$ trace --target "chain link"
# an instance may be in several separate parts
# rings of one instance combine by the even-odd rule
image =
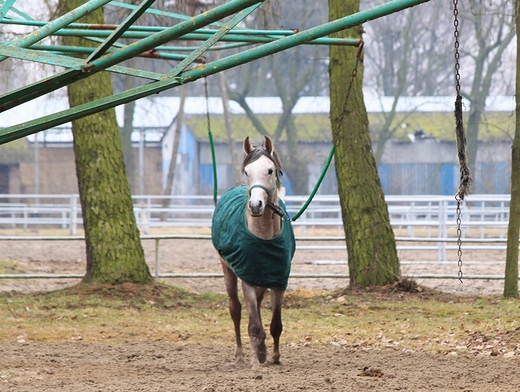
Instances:
[[[453,0],[454,29],[454,35],[455,41],[454,45],[455,51],[455,77],[457,97],[461,102],[460,89],[461,91],[460,82],[460,65],[459,58],[460,60],[459,45],[459,33],[458,26],[459,28],[458,11],[458,0]],[[460,283],[463,283],[462,260],[462,241],[461,218],[461,205],[464,195],[458,192],[455,196],[455,200],[457,201],[456,214],[457,235],[458,257],[458,276]],[[462,123],[462,113],[460,113],[460,120]],[[457,114],[457,108],[456,110],[456,116]]]
[[[459,33],[458,28],[459,24],[458,15],[458,0],[453,0],[454,10],[453,9],[454,21],[454,33],[455,41],[454,45],[455,49],[455,71],[456,87],[457,95],[460,95],[460,65],[459,61],[460,57],[459,48]]]
[[[457,194],[455,198],[457,202],[456,212],[457,234],[458,257],[458,276],[460,283],[463,283],[462,260],[462,241],[461,236],[462,238],[461,221],[461,203],[462,201]]]

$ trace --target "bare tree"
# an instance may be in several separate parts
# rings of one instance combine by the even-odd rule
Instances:
[[[259,135],[269,135],[277,145],[284,136],[287,142],[285,151],[280,151],[285,171],[291,180],[294,194],[308,194],[308,171],[305,157],[301,155],[298,146],[298,129],[293,118],[293,110],[298,100],[302,96],[312,94],[326,94],[327,72],[326,49],[314,46],[295,47],[267,59],[240,67],[242,71],[234,81],[234,88],[229,89],[229,98],[236,101],[245,111]],[[306,1],[296,4],[271,2],[267,13],[265,9],[254,21],[254,26],[260,28],[303,29],[313,24],[326,21],[326,16],[322,5],[311,1]],[[249,106],[246,101],[246,97],[266,94],[280,97],[282,104],[282,112],[278,118],[275,128],[269,129],[264,125],[261,119]],[[257,83],[263,79],[266,83]]]
[[[516,107],[515,114],[516,118],[515,133],[512,148],[511,188],[510,211],[508,229],[504,289],[503,293],[505,297],[518,297],[518,264],[519,254],[518,254],[520,227],[520,58],[518,49],[520,45],[520,0],[515,0],[515,15],[517,54],[517,62],[515,82],[516,84]]]
[[[507,0],[501,0],[489,2],[484,2],[476,0],[469,0],[464,11],[460,13],[461,27],[461,33],[467,40],[461,44],[461,54],[472,63],[466,62],[465,69],[470,66],[473,72],[471,76],[465,71],[465,80],[471,80],[471,86],[462,85],[462,94],[471,104],[466,130],[467,134],[467,154],[470,167],[475,170],[478,145],[478,137],[480,125],[485,108],[485,101],[490,94],[497,70],[501,64],[502,56],[515,36],[514,19],[512,15],[511,2]]]
[[[443,10],[439,9],[433,2],[418,6],[376,20],[367,25],[367,45],[365,46],[367,75],[365,85],[367,90],[373,94],[392,98],[392,106],[387,112],[383,109],[381,122],[371,124],[376,145],[375,157],[377,162],[381,161],[384,150],[385,143],[392,138],[409,115],[419,108],[411,108],[408,113],[397,113],[396,109],[400,98],[404,96],[428,96],[446,94],[452,87],[451,77],[452,57],[446,55],[446,47],[440,43],[440,36],[452,35],[452,21],[444,17]]]
[[[359,64],[357,75],[353,83],[346,113],[342,113],[344,101],[349,83],[344,82],[349,79],[356,60],[356,49],[331,47],[330,52],[330,76],[331,122],[334,137],[336,170],[343,221],[347,241],[350,282],[351,287],[379,286],[395,282],[400,279],[400,270],[393,231],[390,222],[388,211],[379,179],[375,160],[372,153],[370,136],[368,129],[368,118],[362,92],[363,67]],[[359,10],[359,0],[329,0],[330,19],[334,20],[343,15],[351,14]],[[359,27],[339,33],[338,37],[350,34],[361,37],[363,27]],[[345,115],[343,123],[339,120]]]

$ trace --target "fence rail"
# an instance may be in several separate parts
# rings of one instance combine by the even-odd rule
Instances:
[[[181,274],[165,273],[161,273],[160,258],[160,247],[159,245],[161,240],[201,240],[210,241],[211,235],[142,235],[141,240],[155,240],[154,278],[221,278],[224,276],[219,273],[185,273]],[[84,240],[84,236],[0,236],[0,243],[3,241],[73,241]],[[18,273],[16,274],[0,274],[0,279],[64,279],[83,278],[84,274],[28,274]],[[459,279],[459,275],[441,274],[402,274],[402,277],[418,279]],[[439,242],[446,243],[458,241],[453,238],[424,238],[396,237],[396,241],[401,242]],[[322,242],[327,241],[345,241],[345,237],[341,236],[296,236],[297,244],[302,241],[317,241]],[[349,274],[305,274],[291,273],[290,278],[349,278]],[[296,249],[304,250],[312,249],[341,250],[346,249],[346,246],[313,246],[315,245],[305,246],[297,245]],[[464,275],[464,279],[504,280],[504,275]],[[466,243],[506,243],[507,240],[498,238],[492,239],[482,239],[474,238],[465,240]],[[505,248],[505,246],[489,246],[485,249],[490,249]],[[397,246],[397,250],[410,249],[410,247]],[[406,262],[401,264],[419,264],[422,262]],[[421,246],[416,249],[428,249],[428,247]],[[436,262],[428,262],[432,265]]]
[[[449,238],[450,234],[454,235],[456,226],[455,201],[451,196],[387,196],[386,200],[392,226],[396,232],[406,232],[407,237],[396,237],[398,250],[437,250],[439,262],[445,262],[447,250],[457,249],[456,238]],[[83,240],[82,236],[77,235],[77,228],[82,226],[81,210],[78,195],[10,195],[0,195],[0,229],[23,228],[60,228],[69,230],[69,236],[0,236],[0,241],[32,240],[41,241],[66,240]],[[509,195],[472,195],[462,204],[462,215],[464,250],[502,250],[506,248],[506,235],[509,216]],[[165,196],[133,196],[134,210],[138,225],[145,234],[153,227],[210,227],[214,208],[211,196],[168,196],[167,207],[163,207]],[[296,245],[299,250],[345,250],[341,210],[338,196],[316,196],[309,207],[293,225],[300,228],[300,235],[296,241],[317,241],[328,242],[341,241],[342,245]],[[159,245],[160,240],[177,239],[209,240],[209,236],[169,235],[153,236],[144,234],[142,240],[155,240],[155,277],[162,278],[220,277],[222,274],[160,274]],[[1,274],[0,278],[18,279],[23,278],[82,278],[77,274]],[[323,236],[313,237],[306,234],[309,227],[336,227],[339,236]],[[295,214],[307,200],[305,196],[288,196],[285,201],[290,215]],[[304,278],[347,277],[347,275],[295,274],[290,277]],[[464,276],[468,279],[504,279],[500,276]],[[425,275],[420,278],[458,278],[454,275]]]
[[[56,227],[69,229],[71,235],[75,235],[77,228],[82,226],[82,216],[78,195],[46,195],[0,194],[0,228]],[[135,216],[140,227],[198,227],[211,225],[211,218],[214,208],[211,196],[169,196],[149,195],[133,197]],[[446,237],[447,230],[456,226],[455,210],[456,206],[453,197],[443,196],[386,196],[392,227],[407,228],[409,237],[414,237],[414,232],[417,227],[428,228],[427,237],[431,237],[435,228],[438,237]],[[468,236],[472,228],[478,228],[482,239],[486,228],[499,229],[499,237],[504,239],[509,217],[509,195],[471,195],[462,205],[462,219],[465,230],[464,236]],[[316,197],[304,213],[293,225],[301,228],[305,235],[305,227],[314,226],[342,227],[341,210],[338,195],[322,195]],[[286,203],[290,215],[294,215],[308,199],[302,196],[287,196]]]

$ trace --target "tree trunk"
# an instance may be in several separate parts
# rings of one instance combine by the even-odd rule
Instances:
[[[121,141],[125,162],[126,173],[131,191],[136,192],[135,179],[135,160],[133,154],[133,147],[131,137],[133,129],[133,118],[136,104],[134,100],[124,105],[124,116],[123,125],[120,129],[120,135]]]
[[[519,14],[520,0],[515,0],[515,17],[517,37],[517,57],[516,80],[516,109],[515,113],[516,117],[515,132],[512,148],[511,187],[510,213],[509,218],[505,273],[504,292],[504,297],[518,297],[518,253],[520,229],[520,59],[518,50],[520,43],[520,18]]]
[[[348,250],[350,285],[363,287],[384,285],[400,280],[400,271],[394,236],[377,171],[368,128],[368,119],[363,99],[362,86],[363,69],[360,61],[348,105],[348,109],[342,127],[338,129],[340,115],[356,57],[357,49],[332,46],[330,50],[330,79],[331,121],[333,133],[338,132],[334,139],[336,147],[335,160],[343,222]],[[329,19],[333,20],[359,11],[359,0],[329,0]],[[361,37],[363,28],[361,26],[341,33],[336,36]]]
[[[74,147],[78,184],[83,216],[86,241],[87,267],[84,283],[120,283],[124,282],[147,283],[151,281],[151,276],[145,259],[133,210],[133,206],[125,168],[121,142],[114,109],[110,109],[73,121]],[[72,107],[113,94],[110,75],[106,72],[101,72],[68,86],[69,102]],[[97,10],[81,20],[87,23],[100,24],[105,22],[102,10]],[[83,0],[63,0],[60,5],[64,13],[83,4]],[[66,36],[63,41],[67,45],[89,45],[88,41]]]

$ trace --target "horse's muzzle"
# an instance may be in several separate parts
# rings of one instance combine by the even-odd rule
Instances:
[[[265,207],[263,202],[260,200],[259,200],[255,203],[252,201],[249,202],[249,209],[251,216],[255,217],[259,217],[263,215]]]

